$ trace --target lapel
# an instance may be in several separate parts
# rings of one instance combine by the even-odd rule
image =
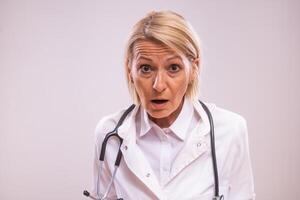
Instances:
[[[178,155],[175,160],[173,164],[172,169],[170,176],[170,181],[176,176],[185,168],[202,155],[206,152],[210,150],[210,134],[209,136],[210,128],[209,121],[206,113],[199,102],[195,102],[194,105],[195,110],[197,111],[201,118],[197,125],[190,134],[190,135],[187,139],[183,148]]]
[[[119,136],[123,138],[123,143],[121,147],[121,150],[123,154],[123,160],[134,175],[148,188],[159,198],[163,196],[162,190],[154,173],[147,160],[144,155],[136,144],[136,123],[135,117],[139,109],[139,106],[136,106],[132,112],[128,116],[120,127],[118,132]],[[206,113],[198,101],[194,103],[194,107],[196,111],[200,116],[201,119],[190,135],[187,139],[185,144],[183,148],[175,160],[171,172],[169,181],[176,177],[181,171],[206,152],[210,150],[210,138],[209,134],[210,128],[209,121]]]
[[[139,106],[136,106],[134,109],[123,122],[122,126],[120,126],[118,132],[119,136],[123,138],[123,143],[121,146],[121,150],[123,154],[123,160],[134,175],[155,194],[158,198],[162,196],[162,191],[159,184],[157,179],[148,161],[136,143],[136,123],[135,117],[139,109]]]

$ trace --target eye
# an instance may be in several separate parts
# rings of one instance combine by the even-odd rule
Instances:
[[[150,65],[146,64],[144,64],[140,66],[140,68],[141,72],[145,74],[150,73],[152,69]]]
[[[180,69],[180,65],[176,64],[171,64],[169,67],[169,71],[173,73],[178,72]]]

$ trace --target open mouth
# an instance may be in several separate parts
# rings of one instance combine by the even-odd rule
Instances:
[[[167,102],[168,102],[168,100],[162,99],[154,99],[156,100],[151,100],[152,103],[159,104],[163,104]]]

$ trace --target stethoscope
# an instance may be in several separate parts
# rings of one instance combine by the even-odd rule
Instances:
[[[103,168],[106,147],[108,140],[112,137],[116,137],[119,141],[119,147],[117,157],[116,157],[114,170],[112,174],[112,176],[103,196],[99,198],[92,196],[89,192],[85,190],[83,193],[85,196],[89,197],[94,200],[106,200],[110,191],[112,187],[113,182],[115,178],[117,170],[120,164],[122,156],[121,147],[123,140],[118,134],[118,129],[122,124],[128,114],[134,109],[135,105],[133,104],[124,112],[113,131],[107,133],[102,143],[99,160],[100,160],[100,164],[99,171],[96,184],[96,193],[99,197],[99,189],[101,173]],[[206,113],[208,117],[210,125],[211,151],[214,176],[214,196],[212,200],[224,200],[224,196],[223,195],[219,195],[219,182],[217,164],[215,148],[214,128],[213,119],[211,113],[207,107],[203,102],[199,101]],[[119,198],[116,200],[123,200],[123,198]]]

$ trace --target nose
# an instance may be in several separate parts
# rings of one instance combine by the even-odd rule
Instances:
[[[166,88],[166,82],[165,78],[163,74],[163,72],[158,72],[155,77],[154,79],[153,88],[155,90],[160,93],[164,91]]]

